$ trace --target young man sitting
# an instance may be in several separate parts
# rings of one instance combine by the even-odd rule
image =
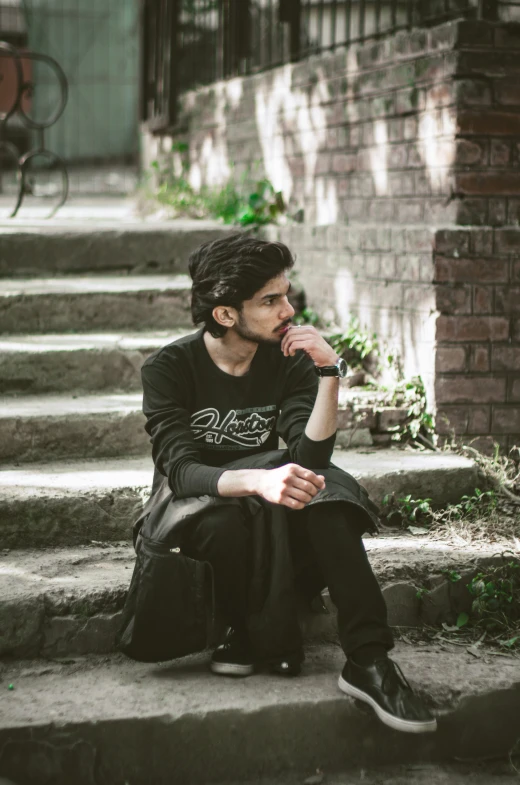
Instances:
[[[229,627],[225,641],[212,652],[211,669],[216,674],[248,676],[260,662],[281,675],[298,675],[304,654],[295,616],[293,593],[299,591],[309,600],[327,586],[338,613],[338,635],[347,660],[339,679],[340,690],[371,705],[381,720],[395,729],[417,733],[436,730],[436,722],[387,653],[394,646],[384,600],[368,561],[362,541],[363,531],[377,532],[377,510],[354,477],[330,464],[336,434],[339,379],[346,374],[346,365],[314,327],[293,325],[287,274],[294,262],[288,247],[238,234],[204,244],[190,256],[193,322],[202,329],[157,351],[143,365],[144,407],[156,470],[154,493],[162,485],[171,495],[170,507],[182,521],[180,549],[185,556],[211,564],[217,606]],[[288,449],[278,450],[280,436]]]

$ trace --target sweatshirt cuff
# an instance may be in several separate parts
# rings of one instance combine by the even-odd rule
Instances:
[[[303,432],[300,438],[296,451],[295,462],[304,467],[313,470],[322,468],[323,469],[328,467],[331,459],[335,443],[336,433],[323,440],[317,441],[312,440]]]

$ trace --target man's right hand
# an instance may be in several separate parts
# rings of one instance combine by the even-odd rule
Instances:
[[[260,475],[256,493],[269,502],[283,505],[296,510],[303,509],[307,503],[311,501],[318,492],[326,486],[324,477],[293,463],[290,463],[278,468],[264,471]]]

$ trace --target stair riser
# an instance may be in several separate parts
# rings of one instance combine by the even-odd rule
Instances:
[[[143,455],[150,453],[150,440],[144,429],[145,418],[141,412],[137,411],[124,414],[99,414],[77,415],[65,417],[50,417],[4,418],[0,419],[0,462],[47,462],[55,460]]]
[[[70,391],[93,392],[111,391],[136,392],[142,390],[140,370],[145,359],[157,349],[156,345],[137,350],[123,349],[59,351],[41,353],[23,352],[0,355],[0,394],[12,394],[65,393]]]
[[[25,785],[40,785],[43,781],[59,785],[81,785],[127,783],[134,785],[199,785],[203,783],[246,783],[274,781],[304,782],[309,774],[324,770],[336,782],[361,781],[367,773],[371,783],[387,781],[377,773],[377,766],[407,763],[408,774],[398,782],[414,782],[413,769],[420,763],[434,764],[456,760],[475,761],[474,770],[485,776],[477,781],[495,782],[492,769],[488,781],[481,760],[508,760],[520,731],[518,701],[512,688],[475,695],[455,706],[449,701],[450,709],[439,714],[437,732],[416,735],[396,732],[383,725],[367,707],[363,711],[355,701],[338,692],[295,702],[281,700],[262,707],[207,709],[203,703],[193,711],[173,717],[159,705],[151,716],[136,705],[129,717],[71,722],[64,720],[10,727],[6,721],[0,733],[0,768],[4,774]],[[161,680],[164,690],[177,690],[184,682],[183,668],[174,667],[169,670],[149,668],[139,679]],[[204,662],[189,662],[185,667],[200,669],[200,680],[206,678]],[[434,777],[431,782],[454,782],[441,772],[440,778]],[[473,779],[466,763],[465,776],[456,782]],[[42,780],[42,775],[52,771],[52,779]],[[128,677],[123,676],[127,690],[131,687]],[[504,775],[504,783],[512,781],[509,773]],[[281,679],[278,692],[286,686]],[[221,690],[227,692],[225,679]],[[342,769],[346,774],[333,776]]]
[[[191,322],[190,295],[186,289],[159,292],[148,291],[113,293],[56,294],[8,297],[0,299],[0,334],[60,333],[127,330],[166,330],[184,326]]]
[[[230,232],[228,228],[192,229],[181,231],[161,227],[136,230],[122,227],[121,231],[107,230],[78,231],[40,228],[34,231],[13,231],[1,235],[0,277],[40,276],[51,275],[118,272],[136,274],[166,272],[186,272],[189,254],[204,242],[224,236]]]

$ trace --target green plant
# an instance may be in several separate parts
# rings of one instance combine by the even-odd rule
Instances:
[[[425,386],[421,377],[412,377],[411,379],[398,382],[392,390],[389,401],[390,405],[407,406],[407,419],[404,425],[398,425],[393,428],[394,432],[392,440],[400,442],[409,441],[416,442],[422,446],[432,449],[436,449],[435,442],[435,423],[434,416],[428,411]]]
[[[394,494],[387,494],[383,499],[383,507],[388,508],[384,516],[388,524],[392,526],[399,526],[403,528],[408,528],[412,523],[412,529],[416,527],[428,528],[435,516],[431,506],[432,499],[413,499],[411,495],[403,497],[396,498]]]
[[[371,354],[379,357],[380,353],[379,343],[375,333],[370,334],[362,329],[358,318],[352,316],[345,332],[334,334],[328,337],[328,341],[334,350],[341,356],[345,355],[346,361],[353,365],[356,361],[360,365]]]
[[[315,311],[311,308],[305,307],[300,313],[296,315],[293,319],[294,324],[309,324],[313,326],[319,326],[322,321],[320,315]]]
[[[508,559],[503,555],[502,565],[490,567],[484,572],[479,572],[468,585],[469,593],[475,597],[472,603],[470,621],[488,631],[497,631],[502,635],[513,635],[503,643],[511,647],[520,642],[520,561],[516,558]]]
[[[254,225],[263,225],[274,222],[285,212],[286,208],[281,192],[277,191],[269,180],[265,178],[257,180],[249,194],[245,195],[248,187],[245,174],[238,187],[233,176],[224,186],[217,188],[204,186],[199,190],[195,190],[188,180],[188,164],[186,156],[188,145],[182,142],[173,142],[171,149],[175,156],[163,162],[156,160],[151,163],[151,173],[145,178],[141,189],[147,199],[165,206],[171,208],[175,215],[185,215],[196,218],[211,217],[220,218],[225,224]]]

